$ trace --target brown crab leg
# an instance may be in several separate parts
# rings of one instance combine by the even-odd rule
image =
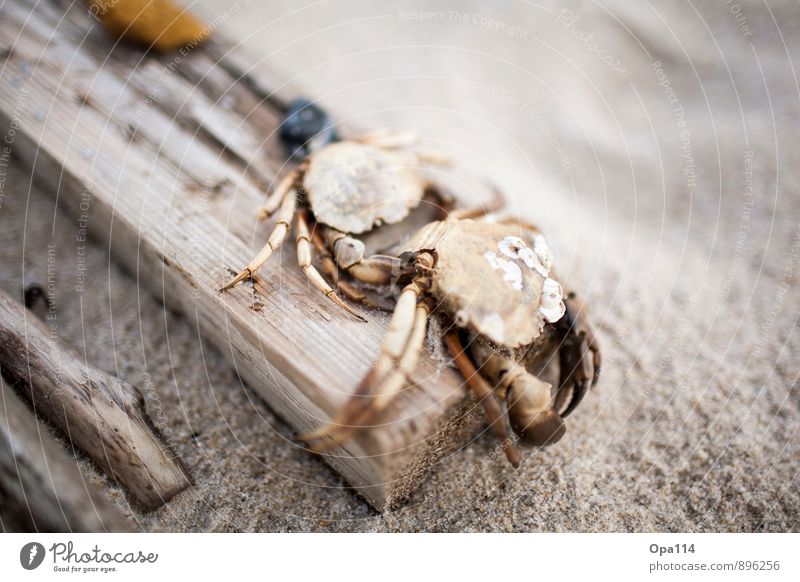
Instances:
[[[373,406],[377,399],[379,406],[384,407],[390,399],[389,394],[395,380],[387,385],[382,381],[390,376],[395,367],[412,370],[416,365],[419,349],[423,340],[428,311],[427,306],[418,307],[417,302],[419,297],[428,290],[428,276],[424,273],[405,287],[398,300],[387,330],[380,352],[372,367],[349,400],[327,425],[317,430],[299,437],[303,441],[314,441],[326,436],[334,436],[334,443],[317,444],[313,449],[320,451],[340,443],[354,429],[360,428],[354,421],[360,420]],[[423,264],[432,263],[433,258],[426,254],[422,260]],[[377,385],[379,393],[372,393]],[[346,434],[340,437],[335,434],[341,432]]]
[[[466,354],[457,332],[449,332],[445,337],[445,341],[457,367],[469,386],[474,395],[483,406],[488,423],[500,441],[508,460],[515,468],[519,466],[520,460],[517,448],[508,432],[506,421],[499,404],[486,380],[482,377]]]
[[[221,288],[223,292],[233,287],[240,282],[251,277],[269,258],[273,252],[279,248],[283,242],[289,230],[291,221],[295,213],[297,203],[296,198],[295,191],[291,190],[284,198],[281,204],[277,223],[266,243],[255,257],[251,261],[247,266]]]
[[[311,254],[310,235],[304,210],[296,213],[296,234],[297,256],[298,263],[311,284],[323,293],[323,294],[348,313],[361,321],[366,322],[367,320],[356,312],[337,296],[332,288],[311,263]]]
[[[311,229],[311,240],[319,255],[324,275],[329,279],[342,295],[352,302],[364,305],[368,307],[391,313],[394,308],[394,303],[383,297],[379,297],[375,294],[367,294],[362,292],[342,277],[342,271],[334,260],[322,237],[318,228],[316,224]]]
[[[508,217],[498,220],[498,223],[510,226],[514,226],[518,227],[522,231],[526,231],[529,233],[534,234],[541,233],[541,231],[537,226],[532,223],[525,221],[512,217]]]
[[[397,131],[386,129],[381,129],[372,131],[357,138],[354,141],[384,149],[393,149],[408,148],[415,145],[419,142],[419,137],[416,133],[408,131]],[[446,166],[452,165],[452,159],[447,155],[437,152],[414,152],[418,163]]]
[[[425,164],[448,167],[453,165],[453,160],[449,155],[434,151],[427,151],[423,152],[417,152],[415,155],[419,164]]]
[[[480,218],[498,211],[506,206],[506,201],[501,191],[498,187],[491,185],[492,191],[492,199],[487,204],[471,208],[460,209],[451,211],[447,213],[447,218],[452,219],[471,219]],[[497,222],[504,223],[502,219]]]
[[[281,180],[273,191],[269,194],[264,206],[259,209],[258,216],[259,220],[265,219],[271,216],[277,210],[288,193],[295,188],[300,172],[298,168],[290,172]]]
[[[333,259],[320,234],[315,224],[311,229],[311,242],[317,252],[322,265],[324,274],[329,278],[340,292],[348,299],[356,303],[365,302],[366,296],[341,277],[341,272]]]
[[[357,280],[367,284],[376,285],[386,285],[390,284],[394,273],[399,273],[401,262],[399,258],[387,255],[373,255],[368,258],[362,260],[346,269],[348,273]]]
[[[391,149],[411,146],[418,142],[418,135],[410,131],[398,131],[384,128],[371,131],[356,138],[354,141],[387,149]]]
[[[320,232],[339,269],[345,271],[357,280],[368,284],[380,286],[391,284],[393,274],[398,274],[401,263],[399,258],[387,255],[374,255],[368,258],[364,259],[365,247],[362,241],[326,225],[318,224]]]

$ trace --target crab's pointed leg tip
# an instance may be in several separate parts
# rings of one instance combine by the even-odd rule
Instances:
[[[295,440],[310,452],[317,454],[325,453],[339,444],[337,439],[321,441],[311,435],[302,435]]]
[[[324,425],[317,429],[310,432],[299,435],[295,438],[299,441],[309,443],[319,440],[321,438],[329,435],[336,431],[338,425],[331,423]]]
[[[309,451],[316,454],[321,454],[325,453],[336,445],[326,442],[319,442],[319,443],[312,445],[308,447]]]
[[[236,286],[240,282],[250,277],[251,273],[249,269],[245,269],[239,273],[225,284],[224,284],[220,290],[220,292],[225,292]]]
[[[327,443],[323,442],[310,443],[303,440],[300,444],[309,452],[316,454],[321,454],[328,450],[329,446]]]
[[[299,443],[307,445],[314,441],[322,436],[320,433],[322,429],[318,429],[318,430],[307,433],[301,434],[296,436],[294,440]]]
[[[352,432],[350,428],[343,425],[330,423],[313,432],[298,436],[298,440],[305,442],[309,451],[316,453],[321,453],[329,451],[335,447],[344,445],[352,436]]]
[[[367,319],[362,316],[343,301],[336,295],[332,293],[329,293],[328,296],[333,302],[354,318],[364,323],[367,323]]]
[[[507,445],[505,449],[505,454],[507,459],[513,468],[517,469],[520,465],[520,458],[518,450],[513,443]]]

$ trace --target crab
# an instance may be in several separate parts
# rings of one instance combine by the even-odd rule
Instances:
[[[426,193],[437,191],[420,170],[423,164],[447,165],[450,160],[438,154],[414,152],[411,148],[417,141],[413,134],[381,130],[359,138],[331,143],[310,154],[280,181],[259,212],[259,219],[263,220],[277,213],[277,222],[266,243],[253,259],[221,288],[223,292],[252,277],[257,271],[283,243],[294,219],[296,226],[297,262],[313,286],[351,315],[363,321],[363,317],[346,304],[311,262],[311,245],[320,253],[325,274],[338,281],[339,271],[345,271],[356,280],[367,284],[386,285],[397,262],[395,258],[383,255],[365,256],[365,244],[353,235],[364,234],[381,225],[400,222],[420,203]],[[364,294],[343,279],[338,285],[339,290],[349,299],[355,302],[364,301]]]
[[[397,281],[406,285],[400,294],[378,357],[353,394],[328,424],[299,438],[319,453],[349,440],[357,431],[365,430],[405,387],[416,366],[425,339],[428,319],[434,311],[444,318],[445,342],[454,362],[477,400],[482,404],[487,420],[498,437],[509,461],[516,467],[519,463],[516,441],[540,447],[560,441],[566,430],[564,421],[598,380],[601,364],[600,349],[584,316],[584,310],[574,293],[565,293],[554,270],[552,254],[542,233],[533,225],[465,212],[425,226],[397,251],[403,268]],[[536,375],[556,350],[560,361],[560,380],[556,390]]]

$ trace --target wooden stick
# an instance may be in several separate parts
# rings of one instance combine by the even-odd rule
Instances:
[[[0,529],[6,532],[104,532],[132,531],[127,519],[104,499],[93,485],[84,479],[75,460],[68,457],[60,446],[4,381],[0,377]]]
[[[123,485],[135,501],[145,509],[155,509],[191,483],[180,463],[156,435],[145,412],[143,396],[137,389],[104,372],[88,366],[73,352],[51,340],[44,324],[5,294],[0,291],[0,368],[7,377],[25,386],[24,391],[31,400],[36,413],[42,415],[64,432],[74,445],[82,450],[111,477]]]

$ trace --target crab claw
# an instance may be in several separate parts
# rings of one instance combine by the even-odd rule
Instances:
[[[588,350],[587,343],[584,338],[578,337],[563,340],[565,344],[561,349],[559,353],[561,376],[558,402],[560,410],[566,397],[567,388],[571,386],[572,390],[571,398],[562,413],[562,417],[566,417],[574,411],[583,399],[589,390],[593,373],[591,366],[591,360],[585,355]]]
[[[535,446],[548,446],[557,443],[566,434],[566,425],[563,419],[556,411],[551,409],[539,415],[530,421],[528,425],[522,426],[512,423],[512,427],[516,433],[525,444]]]
[[[559,389],[556,399],[556,410],[563,410],[560,415],[565,418],[575,410],[591,387],[597,383],[601,367],[601,352],[590,327],[585,320],[582,306],[576,298],[574,293],[569,293],[564,302],[567,311],[558,323],[564,334],[559,351],[560,375]]]
[[[511,381],[506,398],[509,419],[513,430],[525,444],[536,446],[545,446],[557,443],[566,434],[566,427],[562,418],[551,404],[551,385],[528,373],[521,373]]]

